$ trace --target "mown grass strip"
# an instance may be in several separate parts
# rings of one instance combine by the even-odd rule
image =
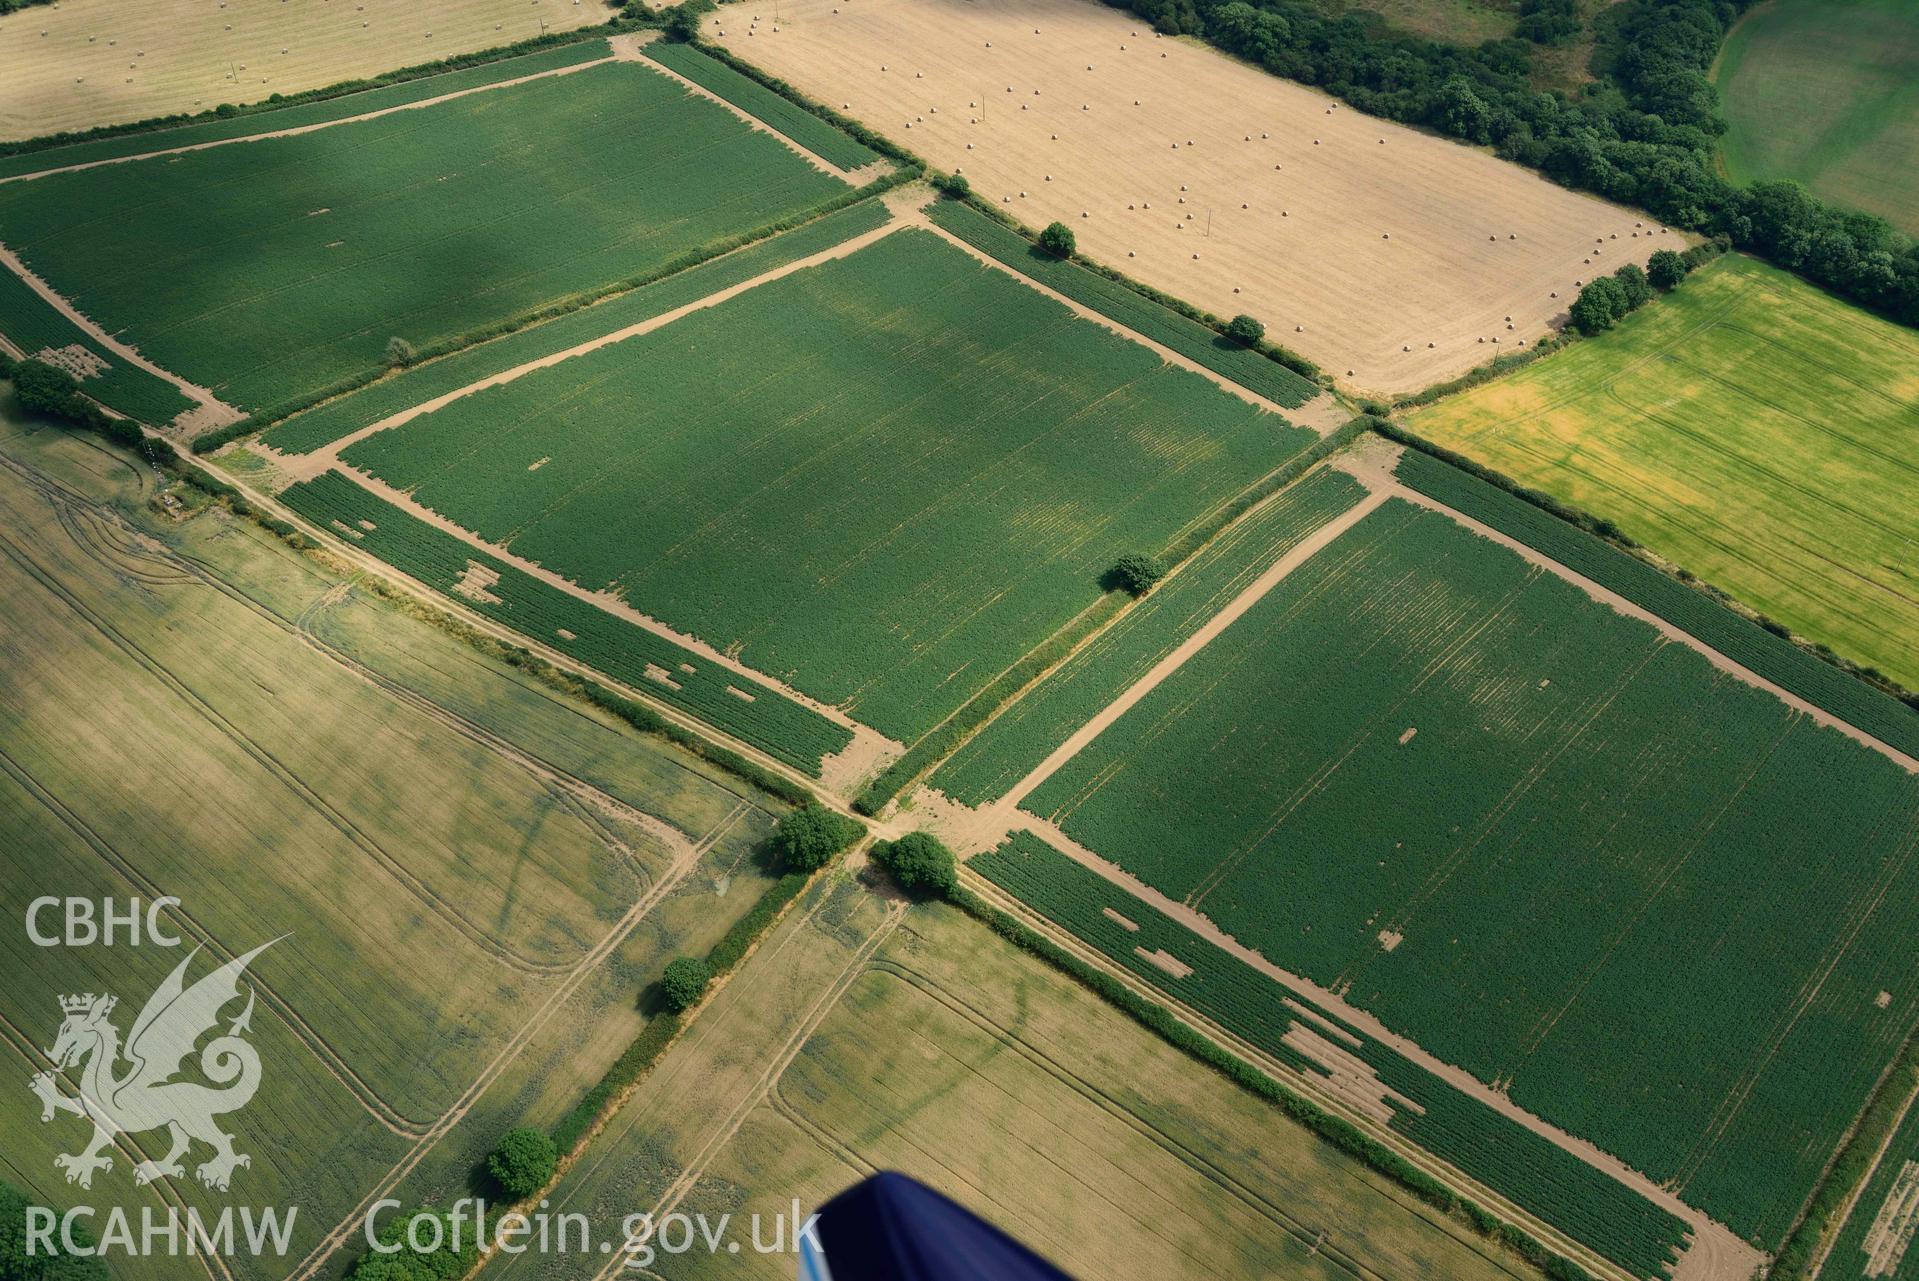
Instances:
[[[492,376],[652,318],[831,247],[885,224],[889,216],[881,203],[867,200],[622,294],[389,375],[356,392],[336,398],[275,424],[263,437],[264,443],[286,453],[308,453],[402,411]]]
[[[104,370],[81,380],[81,391],[120,413],[152,425],[165,425],[195,403],[171,383],[106,351],[14,274],[0,268],[0,332],[30,357],[48,347],[57,350],[78,345],[105,365]]]
[[[1411,488],[1475,518],[1618,593],[1770,681],[1908,755],[1919,756],[1919,711],[1815,656],[1653,566],[1568,523],[1545,510],[1430,453],[1417,438],[1396,430],[1393,435],[1416,445],[1402,456],[1396,475]]]
[[[1281,363],[1233,341],[1119,282],[1100,275],[1076,263],[1047,254],[1018,233],[959,201],[941,200],[928,209],[932,222],[994,259],[1088,307],[1120,325],[1165,346],[1246,389],[1286,407],[1297,408],[1317,396],[1321,388]]]
[[[853,170],[881,160],[880,155],[808,110],[687,43],[658,40],[643,47],[643,55],[713,93],[779,132],[801,147],[843,169]]]
[[[26,174],[327,123],[609,57],[611,52],[604,38],[576,41],[496,60],[483,53],[450,62],[456,68],[342,92],[317,90],[312,101],[241,112],[172,127],[141,129],[92,140],[25,152],[0,158],[0,179]]]
[[[1423,1112],[1395,1105],[1391,1127],[1470,1176],[1618,1264],[1648,1278],[1666,1275],[1689,1231],[1685,1222],[1533,1132],[1448,1085],[1389,1048],[1278,986],[1269,979],[1026,832],[1016,832],[994,852],[974,858],[967,865],[1137,976],[1290,1066],[1321,1077],[1329,1072],[1284,1039],[1294,1027],[1323,1036],[1330,1025],[1347,1043],[1340,1046],[1371,1066],[1388,1087],[1416,1103]],[[1361,1155],[1430,1199],[1431,1177],[1413,1168],[1414,1180],[1405,1180],[1403,1160],[1356,1130],[1335,1140],[1343,1147],[1356,1139]],[[1178,979],[1144,957],[1163,950],[1192,970]],[[1180,1023],[1178,1039],[1213,1043]],[[1380,1167],[1370,1151],[1377,1148],[1396,1164]],[[1345,1123],[1313,1109],[1327,1123],[1348,1129]],[[1301,1018],[1295,1010],[1307,1010],[1318,1019]],[[1106,914],[1123,915],[1131,929]]]
[[[279,498],[296,512],[442,593],[457,596],[465,606],[698,718],[817,778],[823,759],[848,745],[852,732],[758,681],[706,660],[658,634],[617,617],[537,579],[388,504],[337,473],[330,472],[284,491]]]

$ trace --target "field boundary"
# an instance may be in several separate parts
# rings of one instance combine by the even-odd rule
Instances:
[[[355,79],[250,104],[222,104],[232,109],[224,113],[217,107],[196,113],[165,116],[9,141],[0,142],[0,178],[40,172],[12,163],[33,155],[96,144],[109,144],[139,136],[220,123],[311,105],[332,102],[358,94],[397,87],[439,75],[482,67],[535,53],[605,38],[616,23],[559,32],[423,64],[415,64],[373,77]]]
[[[1651,564],[1522,497],[1516,485],[1485,479],[1474,470],[1505,480],[1496,471],[1459,467],[1449,455],[1401,428],[1388,427],[1386,438],[1408,445],[1393,481],[1423,502],[1497,533],[1503,540],[1624,601],[1671,635],[1687,639],[1721,666],[1889,758],[1909,772],[1919,773],[1919,714],[1865,680],[1827,662]],[[1831,709],[1834,702],[1855,704],[1846,714]]]
[[[1515,1234],[1507,1225],[1482,1231],[1536,1266],[1547,1266],[1542,1257],[1529,1257],[1528,1247],[1554,1250],[1579,1269],[1578,1277],[1640,1278],[1537,1215],[1527,1211],[1400,1133],[1379,1126],[1337,1094],[1321,1089],[1249,1041],[1126,968],[991,879],[963,864],[955,906],[1020,948],[1034,954],[1173,1046],[1273,1106],[1319,1139],[1354,1156],[1422,1201],[1463,1212],[1469,1222],[1480,1227],[1477,1200],[1493,1205],[1510,1223],[1527,1225]],[[1748,1273],[1717,1268],[1686,1273],[1675,1270],[1672,1281],[1749,1281]],[[1437,1202],[1419,1181],[1428,1179],[1451,1204]],[[1554,1243],[1542,1248],[1533,1231]]]
[[[0,178],[0,184],[21,182],[112,165],[196,152],[225,146],[301,136],[326,129],[379,119],[392,114],[431,107],[474,95],[583,71],[617,60],[610,52],[606,57],[535,71],[522,76],[456,89],[440,95],[394,104],[358,114],[341,116],[308,124],[109,157]]]

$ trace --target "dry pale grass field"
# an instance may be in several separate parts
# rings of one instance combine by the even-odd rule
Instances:
[[[210,108],[224,102],[247,103],[472,51],[604,21],[609,13],[602,0],[61,0],[0,18],[0,137],[15,139]]]
[[[718,43],[891,136],[941,168],[961,168],[978,191],[1033,228],[1058,218],[1074,228],[1082,251],[1222,316],[1246,311],[1265,321],[1271,335],[1321,363],[1351,387],[1378,393],[1409,391],[1462,373],[1507,348],[1535,341],[1566,308],[1581,281],[1678,240],[1632,212],[1561,188],[1488,154],[1366,116],[1326,96],[1185,41],[1159,38],[1139,20],[1084,0],[796,0],[749,0],[724,7],[705,28]]]

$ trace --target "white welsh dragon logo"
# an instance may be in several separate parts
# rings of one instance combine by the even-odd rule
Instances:
[[[117,1002],[113,996],[88,994],[60,998],[64,1017],[55,1045],[47,1053],[56,1071],[37,1074],[29,1083],[43,1103],[42,1122],[51,1121],[57,1112],[71,1112],[93,1122],[95,1133],[82,1151],[54,1159],[68,1181],[89,1188],[95,1171],[112,1169],[112,1157],[104,1153],[118,1136],[167,1127],[171,1147],[162,1159],[141,1161],[133,1171],[137,1185],[185,1173],[180,1161],[195,1139],[213,1148],[213,1157],[195,1168],[199,1180],[208,1187],[225,1192],[236,1167],[251,1165],[249,1156],[235,1152],[232,1139],[214,1119],[245,1106],[256,1093],[262,1073],[256,1049],[241,1037],[249,1030],[255,995],[248,986],[246,1007],[199,1053],[199,1069],[212,1086],[193,1080],[176,1080],[201,1037],[218,1026],[220,1010],[241,995],[240,975],[270,942],[227,963],[188,987],[183,980],[197,948],[158,986],[136,1018],[123,1048],[119,1031],[108,1018]],[[62,1094],[56,1073],[84,1062],[77,1095]]]

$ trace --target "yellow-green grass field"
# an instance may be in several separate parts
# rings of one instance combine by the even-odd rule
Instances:
[[[768,1225],[796,1199],[808,1211],[878,1168],[902,1171],[940,1187],[1082,1277],[1233,1276],[1446,1278],[1469,1281],[1536,1275],[1522,1262],[1389,1184],[969,918],[941,905],[902,909],[843,876],[818,885],[721,993],[558,1187],[552,1209],[585,1212],[602,1233],[628,1214],[663,1208]],[[650,1271],[666,1277],[790,1277],[794,1259],[746,1250],[739,1255],[659,1254]],[[502,1277],[585,1278],[601,1274],[604,1256],[538,1259],[530,1255],[492,1265]]]
[[[609,11],[600,0],[343,0],[63,0],[57,5],[40,5],[0,18],[0,139],[18,139],[211,109],[222,103],[246,104],[489,48],[604,21]]]
[[[1747,13],[1729,34],[1713,73],[1729,128],[1720,145],[1728,176],[1741,183],[1764,179],[1796,179],[1828,200],[1885,217],[1909,233],[1919,234],[1919,0],[1768,0]]]
[[[99,444],[5,414],[0,420],[0,597],[0,842],[6,914],[17,922],[37,896],[181,897],[172,926],[203,949],[194,977],[228,955],[280,938],[255,964],[254,1040],[265,1068],[259,1098],[225,1121],[254,1163],[234,1176],[248,1203],[300,1206],[290,1262],[245,1262],[246,1276],[282,1275],[403,1159],[465,1171],[504,1127],[564,1112],[643,1024],[636,1000],[670,955],[705,947],[751,906],[766,883],[759,850],[779,808],[692,757],[635,734],[474,649],[418,614],[371,597],[218,508],[176,523],[152,509],[150,473]],[[107,991],[119,996],[121,1030],[185,950],[146,948],[36,949],[19,928],[6,932],[0,1037],[20,1079],[43,1067],[66,993]],[[171,1196],[213,1212],[228,1200],[188,1180],[135,1190],[125,1155],[84,1193],[63,1183],[52,1155],[78,1150],[88,1131],[70,1115],[44,1126],[26,1094],[0,1115],[1,1177],[56,1204],[140,1205]],[[497,1062],[486,1093],[465,1098]],[[464,1123],[440,1133],[469,1101]]]
[[[1425,437],[1618,524],[1629,536],[1807,638],[1919,688],[1919,505],[1911,500],[1919,479],[1919,337],[1747,257],[1727,257],[1696,273],[1674,293],[1626,319],[1616,330],[1406,416],[1406,426]]]

